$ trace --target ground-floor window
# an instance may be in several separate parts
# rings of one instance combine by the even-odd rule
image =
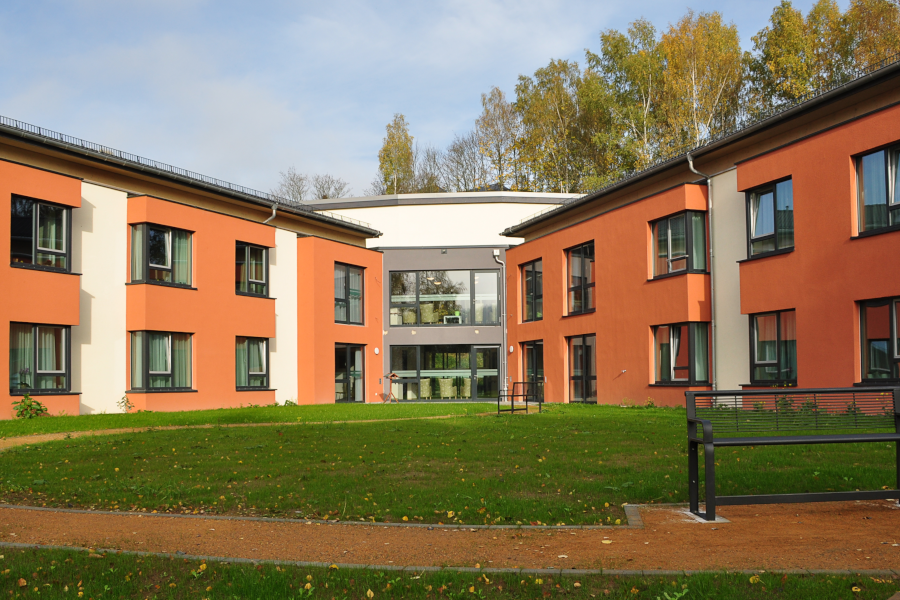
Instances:
[[[707,383],[709,379],[709,356],[708,327],[707,323],[680,323],[682,324],[661,325],[654,328],[654,339],[656,372],[655,379],[657,384],[679,383],[686,384]]]
[[[179,391],[190,390],[192,385],[192,334],[151,331],[137,331],[131,333],[131,390]]]
[[[499,346],[443,345],[428,345],[424,346],[395,346],[391,348],[391,372],[398,376],[391,384],[393,394],[397,399],[411,401],[496,399],[499,391]]]
[[[268,389],[268,340],[260,338],[236,337],[236,388],[241,389]]]
[[[751,329],[751,383],[766,383],[797,384],[797,351],[796,310],[788,310],[754,315],[750,317]]]
[[[543,400],[544,369],[543,346],[543,340],[533,341],[522,343],[523,377],[523,381],[534,387],[534,393],[538,400]]]
[[[69,390],[69,327],[24,323],[10,323],[10,363],[10,391],[15,394],[22,393],[41,393],[64,392]]]
[[[575,403],[597,403],[596,376],[596,335],[583,335],[568,338],[569,352],[569,376],[570,380],[569,401]]]
[[[364,402],[364,345],[336,344],[335,349],[335,402]]]
[[[900,297],[862,302],[860,306],[862,353],[862,380],[883,383],[887,380],[900,381],[900,319]]]

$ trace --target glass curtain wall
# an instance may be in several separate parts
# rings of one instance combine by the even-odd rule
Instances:
[[[499,392],[499,348],[495,346],[445,345],[428,345],[424,346],[392,346],[391,351],[391,372],[399,376],[392,383],[392,392],[397,399],[403,401],[452,401],[496,398]]]
[[[569,370],[570,378],[569,401],[575,403],[597,403],[596,376],[596,335],[584,335],[569,338]]]
[[[364,370],[364,346],[343,344],[336,344],[335,349],[335,402],[364,402],[364,386],[363,382]]]
[[[390,326],[417,325],[453,325],[496,324],[500,323],[500,279],[498,270],[455,271],[390,272]]]

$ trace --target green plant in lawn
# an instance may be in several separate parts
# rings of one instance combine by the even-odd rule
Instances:
[[[815,414],[818,410],[818,405],[817,400],[813,397],[808,397],[801,403],[801,413],[810,414]]]
[[[121,399],[117,401],[117,405],[122,412],[126,413],[130,413],[134,407],[134,405],[127,396],[128,395],[124,395]]]
[[[784,395],[776,397],[775,403],[777,412],[784,413],[792,413],[794,410],[794,405],[795,399],[789,396]]]
[[[17,401],[12,404],[14,408],[16,418],[21,419],[31,419],[47,415],[48,411],[47,407],[38,400],[33,398],[27,392],[21,400]]]
[[[655,402],[653,398],[648,397],[646,402],[645,405],[646,408],[654,408],[656,407]]]
[[[855,400],[852,400],[846,404],[844,414],[849,415],[857,415],[861,414],[861,410],[858,406]]]

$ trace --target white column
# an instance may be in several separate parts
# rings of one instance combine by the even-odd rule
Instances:
[[[270,295],[275,298],[276,326],[276,338],[270,341],[270,386],[276,389],[276,401],[283,405],[287,400],[298,401],[298,378],[297,374],[298,356],[298,308],[297,233],[280,229],[276,229],[275,242],[277,247],[269,251]]]

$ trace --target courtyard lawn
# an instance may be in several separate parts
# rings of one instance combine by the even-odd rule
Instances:
[[[354,404],[266,406],[255,406],[240,408],[175,412],[151,412],[145,411],[132,413],[45,417],[33,419],[0,420],[0,438],[37,434],[60,433],[109,429],[259,423],[296,423],[330,421],[410,418],[449,415],[463,415],[496,411],[496,404],[486,403],[465,403],[393,404]]]
[[[542,414],[386,422],[325,424],[299,427],[223,428],[158,431],[63,440],[0,452],[0,501],[12,504],[98,509],[319,518],[362,521],[486,524],[623,524],[622,503],[681,502],[687,501],[685,419],[684,410],[560,405],[546,407]],[[805,492],[880,488],[893,483],[894,453],[893,444],[745,447],[717,453],[719,493]]]
[[[449,571],[420,573],[383,571],[368,569],[314,568],[286,565],[234,563],[116,554],[100,555],[79,551],[0,548],[0,588],[11,591],[8,597],[75,598],[145,598],[164,599],[301,598],[344,599],[397,598],[539,598],[543,597],[632,599],[783,600],[883,600],[900,590],[900,582],[887,577],[848,575],[805,575],[762,573],[757,575],[714,573],[667,576],[569,576],[474,573]]]

